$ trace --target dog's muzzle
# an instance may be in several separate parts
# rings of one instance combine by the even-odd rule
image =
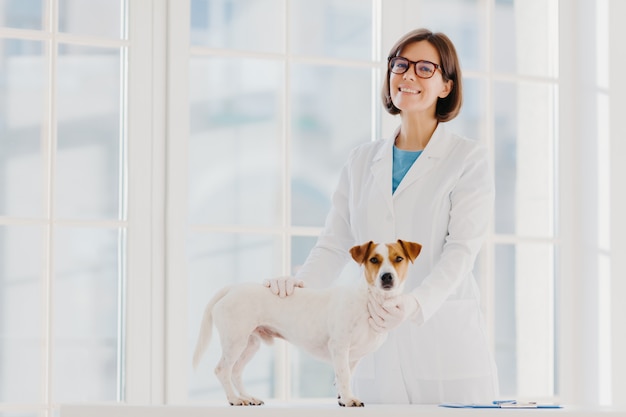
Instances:
[[[384,272],[380,277],[381,283],[382,288],[386,290],[392,289],[394,286],[394,275],[388,272]]]

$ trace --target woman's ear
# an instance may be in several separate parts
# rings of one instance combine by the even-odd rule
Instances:
[[[452,80],[448,80],[444,82],[444,85],[438,97],[441,98],[445,98],[449,95],[453,88],[454,83]]]

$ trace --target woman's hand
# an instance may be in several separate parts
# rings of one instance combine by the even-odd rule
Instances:
[[[368,309],[370,314],[369,323],[371,328],[378,332],[388,332],[398,326],[408,318],[414,317],[420,309],[419,303],[413,294],[402,294],[396,297],[379,301],[369,292]]]
[[[303,288],[305,283],[301,280],[290,277],[280,277],[278,278],[271,279],[263,281],[263,285],[269,288],[272,293],[280,297],[285,297],[291,295],[294,291],[296,287]]]

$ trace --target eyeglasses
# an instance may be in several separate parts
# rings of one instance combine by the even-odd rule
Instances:
[[[419,78],[428,79],[432,77],[438,68],[442,72],[441,66],[432,62],[424,60],[415,61],[411,61],[406,58],[399,56],[389,57],[389,69],[392,73],[401,74],[407,72],[411,64],[413,64],[415,73]]]

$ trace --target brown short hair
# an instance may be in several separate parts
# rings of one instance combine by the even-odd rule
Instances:
[[[462,91],[461,72],[458,58],[455,47],[449,38],[444,33],[434,33],[426,29],[416,29],[406,34],[396,42],[389,52],[388,59],[398,55],[405,46],[412,43],[426,40],[437,49],[441,60],[441,71],[444,81],[452,80],[453,84],[452,89],[446,98],[439,98],[436,108],[436,117],[439,122],[445,122],[454,119],[458,114],[461,108],[462,102]],[[391,99],[389,78],[390,80],[390,71],[388,65],[382,89],[382,103],[387,112],[393,115],[399,114],[400,110],[393,103]]]

